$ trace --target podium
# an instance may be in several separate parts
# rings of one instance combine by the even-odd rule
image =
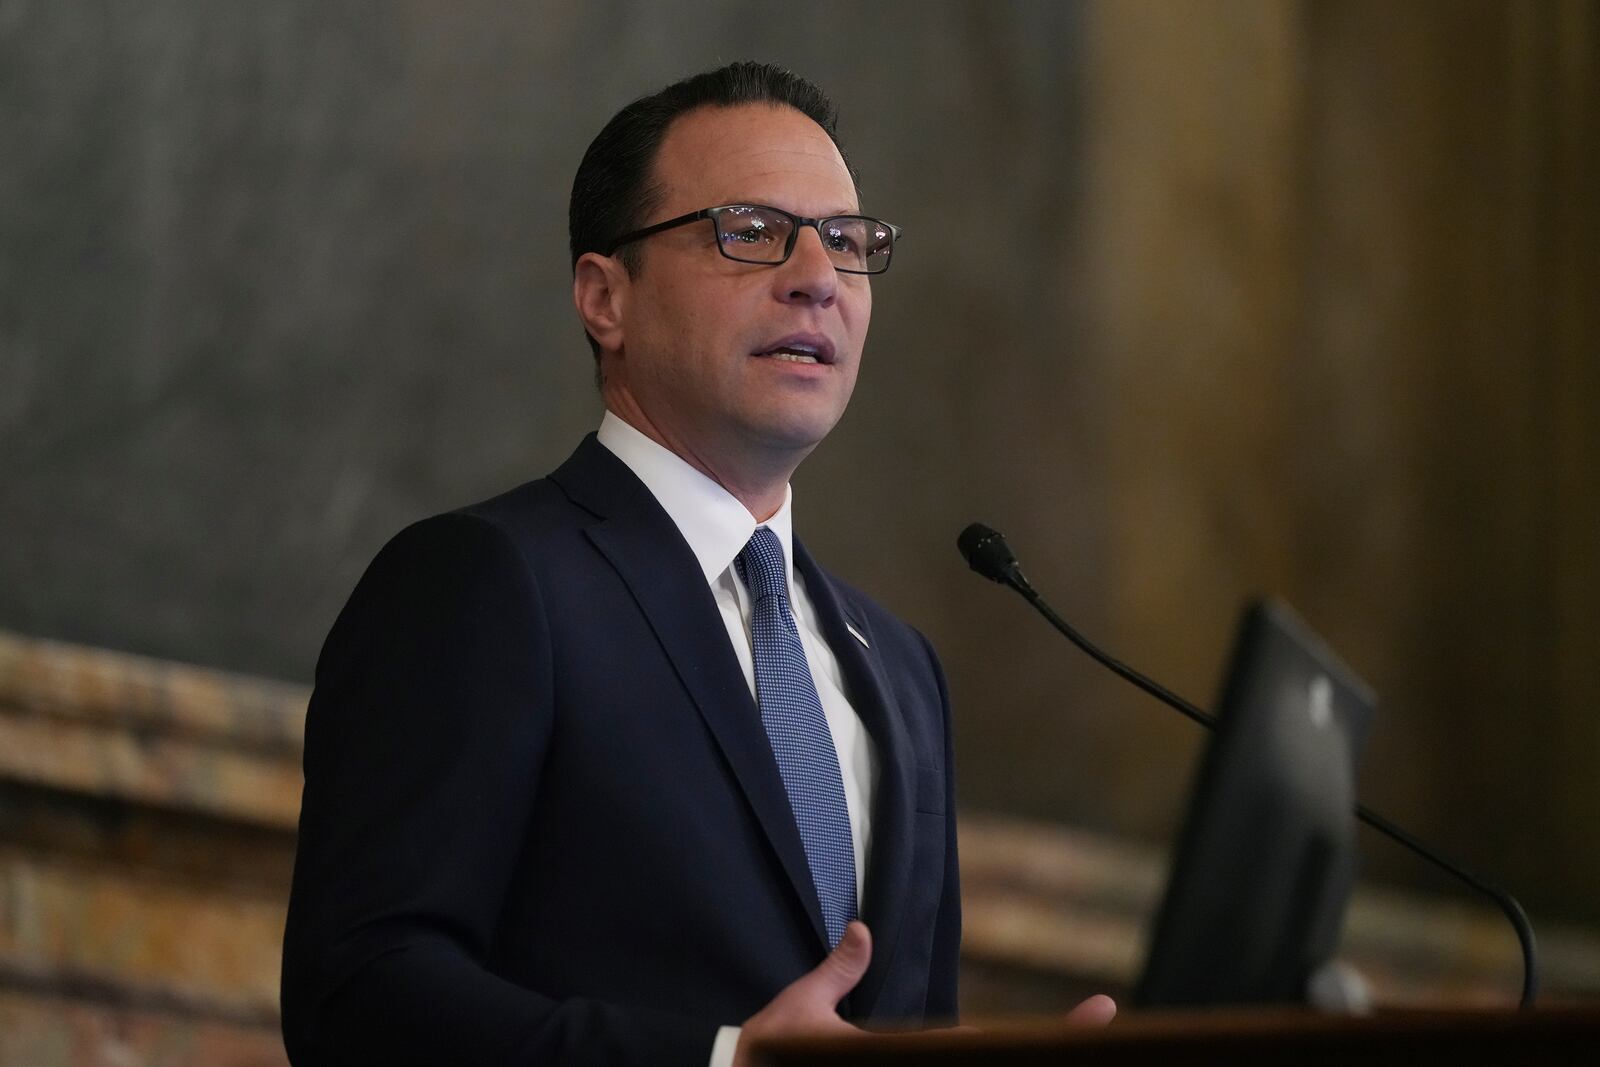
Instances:
[[[1455,1065],[1564,1064],[1589,1057],[1600,1044],[1600,1005],[1520,1011],[1386,1011],[1363,1017],[1327,1016],[1299,1009],[1130,1014],[1101,1029],[1068,1028],[1059,1022],[1016,1023],[981,1030],[791,1039],[758,1047],[755,1062],[763,1067],[893,1067],[915,1064],[927,1067],[1161,1067],[1220,1064],[1251,1065],[1410,1067],[1422,1062]]]

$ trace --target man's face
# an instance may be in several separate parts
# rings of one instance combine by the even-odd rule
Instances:
[[[836,272],[814,228],[801,228],[789,260],[777,266],[735,262],[720,255],[711,221],[700,221],[646,238],[635,247],[643,262],[622,305],[621,352],[607,357],[607,395],[624,390],[667,445],[704,469],[723,470],[730,457],[802,457],[836,425],[851,395],[870,318],[871,290],[867,277]],[[835,146],[818,124],[788,106],[750,105],[733,108],[702,108],[677,118],[663,139],[653,173],[664,195],[642,226],[707,207],[736,203],[765,204],[813,218],[858,211],[853,181]],[[816,362],[799,361],[773,353],[787,344],[819,350]]]

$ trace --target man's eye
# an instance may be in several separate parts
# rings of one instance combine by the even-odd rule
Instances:
[[[829,228],[823,235],[823,242],[827,251],[840,253],[857,254],[861,250],[858,235],[845,228]]]
[[[750,245],[770,243],[778,238],[765,224],[756,223],[725,227],[722,232],[725,241]]]

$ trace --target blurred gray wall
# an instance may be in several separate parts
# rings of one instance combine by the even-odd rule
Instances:
[[[867,205],[907,226],[905,261],[879,287],[873,362],[849,434],[820,459],[801,500],[821,534],[859,509],[863,535],[881,536],[880,512],[914,509],[942,548],[964,514],[947,484],[919,478],[924,502],[898,499],[907,469],[941,470],[950,422],[980,430],[978,415],[959,408],[964,383],[1013,336],[1018,307],[1032,304],[1028,333],[1062,350],[1051,282],[1072,205],[1073,9],[1047,3],[989,11],[983,6],[819,4],[797,25],[784,4],[0,3],[0,451],[9,532],[0,551],[0,624],[299,680],[307,678],[326,627],[375,548],[403,523],[540,475],[561,460],[599,417],[591,363],[570,304],[565,215],[571,175],[592,134],[625,102],[670,80],[739,56],[764,56],[797,68],[825,85],[843,105],[843,135],[864,172]],[[1012,255],[1005,233],[1020,224],[1035,233],[1029,255]],[[928,516],[923,507],[951,495],[950,515]],[[893,577],[903,583],[924,576],[910,561]]]
[[[1077,658],[1019,604],[964,570],[952,540],[974,518],[1004,529],[1061,611],[1181,692],[1209,701],[1239,602],[1254,591],[1286,595],[1387,698],[1363,788],[1368,801],[1523,890],[1536,911],[1600,921],[1597,517],[1596,27],[1594,3],[927,3],[656,3],[58,2],[0,0],[0,627],[307,682],[325,630],[376,548],[404,523],[546,473],[600,417],[589,358],[569,300],[564,215],[571,174],[588,140],[620,105],[677,77],[736,58],[769,58],[812,76],[842,105],[841,133],[864,177],[864,205],[908,230],[894,272],[875,282],[875,324],[852,412],[796,478],[797,524],[813,550],[935,638],[957,694],[963,804],[1162,838],[1182,812],[1196,732]],[[1373,839],[1367,866],[1389,877],[1439,884]]]

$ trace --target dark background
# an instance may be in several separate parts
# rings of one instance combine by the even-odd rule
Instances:
[[[368,559],[403,524],[548,472],[600,418],[588,352],[570,306],[564,213],[571,175],[589,138],[628,99],[736,57],[777,60],[818,81],[842,106],[841,134],[863,176],[864,205],[907,229],[894,272],[875,282],[875,322],[852,412],[796,477],[797,528],[820,557],[929,633],[944,655],[958,703],[962,804],[1164,841],[1180,815],[1198,739],[1194,728],[1097,672],[1001,590],[964,571],[953,538],[973,518],[1004,529],[1056,607],[1123,656],[1199,702],[1210,701],[1238,606],[1256,591],[1285,595],[1385,697],[1363,785],[1368,802],[1520,890],[1538,917],[1600,922],[1597,493],[1597,17],[1594,3],[684,3],[0,2],[0,627],[307,683],[322,637]],[[1364,839],[1367,867],[1382,878],[1444,888],[1377,839]]]

